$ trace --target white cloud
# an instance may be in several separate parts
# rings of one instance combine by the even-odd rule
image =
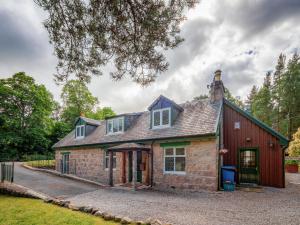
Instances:
[[[298,0],[232,1],[202,0],[196,8],[188,12],[188,20],[182,24],[182,35],[185,39],[184,43],[174,50],[167,52],[167,57],[170,63],[170,67],[168,71],[160,76],[155,83],[148,87],[143,88],[134,83],[129,79],[125,79],[119,82],[115,82],[109,78],[109,67],[104,68],[104,75],[100,77],[94,77],[89,87],[93,94],[99,98],[101,106],[110,106],[119,113],[145,110],[157,96],[163,94],[179,103],[185,101],[190,100],[195,96],[209,92],[206,85],[211,82],[214,71],[220,68],[223,72],[223,81],[233,94],[245,98],[253,85],[260,85],[267,70],[274,69],[278,55],[282,52],[289,54],[299,48],[300,27],[298,26],[300,5]],[[49,45],[47,33],[42,24],[45,14],[31,0],[17,1],[7,1],[3,2],[0,0],[0,17],[1,21],[0,32],[0,76],[7,77],[18,71],[24,71],[33,76],[39,83],[44,83],[58,100],[61,88],[54,84],[52,75],[55,71],[56,60],[52,54],[52,46]],[[8,37],[12,37],[10,41],[7,41]]]

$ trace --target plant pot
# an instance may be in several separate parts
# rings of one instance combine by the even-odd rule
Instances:
[[[284,166],[286,167],[285,168],[286,172],[291,173],[298,173],[298,164],[288,164]]]

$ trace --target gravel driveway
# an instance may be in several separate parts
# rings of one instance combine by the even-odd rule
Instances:
[[[254,192],[247,189],[243,189],[230,193],[226,192],[208,193],[207,192],[178,194],[174,193],[165,193],[153,191],[139,191],[135,192],[120,190],[103,189],[69,198],[71,203],[79,205],[90,205],[112,214],[122,216],[127,216],[135,220],[145,220],[150,217],[168,223],[184,225],[203,224],[300,224],[300,174],[296,174],[299,176],[291,176],[287,175],[287,179],[293,179],[293,184],[289,183],[285,189],[281,189],[265,187]]]
[[[25,168],[21,166],[21,163],[15,163],[15,170],[14,183],[24,186],[33,190],[39,192],[46,194],[50,196],[62,199],[80,194],[97,190],[100,187],[92,185],[77,181],[42,172],[33,171]]]

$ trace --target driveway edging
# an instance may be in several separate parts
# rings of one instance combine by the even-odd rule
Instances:
[[[109,187],[110,186],[101,183],[89,180],[82,178],[81,178],[77,176],[66,174],[62,174],[56,171],[52,170],[38,168],[32,167],[23,163],[20,165],[27,169],[35,171],[47,173],[61,177],[63,177],[78,181],[79,181],[90,184],[96,185],[100,187],[105,188]]]

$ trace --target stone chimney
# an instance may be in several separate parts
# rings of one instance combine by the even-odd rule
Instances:
[[[222,99],[223,99],[225,90],[223,83],[221,79],[221,70],[216,70],[215,73],[213,81],[210,86],[210,99],[211,103],[213,103]]]

